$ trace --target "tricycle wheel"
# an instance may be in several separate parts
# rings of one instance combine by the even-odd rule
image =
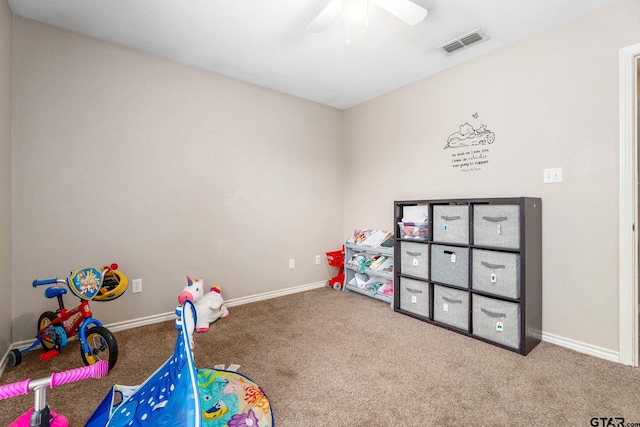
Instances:
[[[13,367],[18,365],[21,363],[22,359],[22,355],[20,351],[16,349],[14,349],[9,352],[8,357],[8,364]]]
[[[116,341],[114,336],[107,328],[100,326],[94,326],[86,330],[86,339],[90,352],[85,353],[82,343],[80,349],[82,359],[85,365],[89,366],[94,364],[101,360],[105,360],[108,361],[109,369],[110,371],[116,363],[118,355],[118,350]]]
[[[41,330],[49,325],[55,320],[57,319],[57,315],[54,312],[48,311],[43,313],[42,313],[38,321],[38,335],[40,338],[42,347],[46,351],[53,350],[56,346],[56,344],[53,336],[45,337],[40,334]]]
[[[334,282],[332,287],[333,289],[338,291],[341,290],[343,285],[342,284],[340,281],[335,281],[337,282]]]

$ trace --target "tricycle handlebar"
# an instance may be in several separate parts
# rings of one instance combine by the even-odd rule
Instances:
[[[54,279],[35,280],[32,282],[32,286],[34,287],[59,283],[66,283],[66,281],[57,279],[58,278],[52,278]]]
[[[24,394],[28,394],[29,390],[44,386],[54,387],[65,384],[89,378],[100,378],[105,376],[108,372],[108,361],[104,360],[100,360],[95,364],[62,372],[54,373],[51,376],[31,381],[30,379],[15,383],[8,384],[0,386],[0,400]]]
[[[51,374],[50,385],[51,388],[61,385],[89,378],[101,378],[107,375],[109,363],[105,360],[100,360],[94,364],[66,371]]]
[[[0,386],[0,400],[3,399],[20,395],[24,394],[28,394],[29,388],[30,379],[28,379],[20,382],[12,383]]]

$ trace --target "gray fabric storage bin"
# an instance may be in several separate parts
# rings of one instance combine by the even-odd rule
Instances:
[[[453,289],[438,285],[434,285],[434,300],[433,319],[439,322],[450,325],[463,330],[468,331],[469,299],[469,294],[465,291]]]
[[[426,279],[428,278],[429,247],[425,244],[401,241],[400,246],[401,252],[400,256],[401,260],[401,266],[400,273]]]
[[[515,253],[511,253],[476,249],[472,249],[472,288],[481,291],[516,299],[520,298],[521,279],[520,268],[520,255]]]
[[[519,205],[511,205],[493,204],[485,205],[479,204],[474,206],[473,226],[474,240],[474,244],[493,247],[516,249],[520,249],[520,212]]]
[[[474,294],[472,297],[472,334],[515,349],[520,349],[520,304],[486,297]]]
[[[469,249],[465,247],[458,247],[431,244],[431,272],[430,276],[432,281],[449,284],[461,287],[468,288],[469,284]],[[453,255],[455,255],[455,262],[453,256]]]
[[[430,313],[429,304],[429,292],[428,283],[403,277],[400,277],[400,309],[425,317],[429,317]]]
[[[469,205],[433,205],[433,241],[436,242],[448,243],[469,244]]]

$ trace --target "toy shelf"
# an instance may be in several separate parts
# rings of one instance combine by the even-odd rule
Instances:
[[[542,246],[541,199],[528,197],[508,198],[415,200],[395,202],[395,221],[399,227],[399,237],[395,242],[395,273],[394,310],[415,318],[523,355],[527,354],[541,341],[542,321]],[[420,226],[407,227],[406,217],[420,219]]]
[[[394,298],[393,299],[394,279],[393,265],[394,255],[394,247],[375,246],[377,247],[346,242],[345,246],[345,284],[343,289],[345,292],[352,291],[386,302],[393,308]],[[373,268],[361,266],[355,263],[357,259],[372,260],[382,256],[387,262],[385,268]],[[382,293],[377,291],[384,288],[388,289],[388,293]]]

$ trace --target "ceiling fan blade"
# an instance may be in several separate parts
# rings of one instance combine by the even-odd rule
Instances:
[[[339,15],[342,10],[342,0],[331,0],[329,4],[307,25],[307,30],[313,32],[321,32]]]
[[[422,21],[427,15],[428,11],[422,7],[408,0],[372,0],[376,5],[410,25],[415,25]]]

